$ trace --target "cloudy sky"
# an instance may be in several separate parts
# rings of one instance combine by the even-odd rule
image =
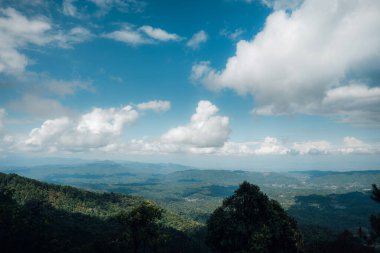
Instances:
[[[370,0],[225,0],[194,1],[86,0],[44,1],[40,0],[1,0],[0,5],[0,159],[18,158],[71,157],[87,159],[109,159],[154,162],[172,162],[212,168],[238,168],[260,170],[322,169],[380,169],[380,1]]]

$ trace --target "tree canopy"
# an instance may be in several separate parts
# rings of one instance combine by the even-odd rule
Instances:
[[[232,195],[224,200],[222,206],[215,210],[207,222],[207,241],[212,250],[216,252],[246,252],[269,253],[273,252],[280,253],[286,253],[303,252],[303,240],[302,235],[298,230],[296,221],[292,218],[288,216],[277,201],[271,200],[263,193],[261,192],[259,187],[244,181]]]

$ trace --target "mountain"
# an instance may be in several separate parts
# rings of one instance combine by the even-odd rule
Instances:
[[[47,182],[72,186],[99,192],[114,192],[143,197],[154,201],[166,209],[203,224],[212,212],[221,204],[224,198],[231,195],[241,182],[246,181],[259,186],[270,197],[276,200],[298,220],[300,224],[313,225],[318,220],[319,225],[324,226],[332,230],[339,232],[345,229],[356,230],[358,226],[369,227],[368,216],[377,212],[377,205],[368,197],[372,184],[380,184],[380,171],[349,171],[345,172],[329,171],[260,172],[236,170],[203,170],[176,164],[158,164],[131,162],[98,161],[81,164],[68,164],[37,166],[3,166],[0,171],[19,174]],[[345,195],[353,197],[355,201],[351,201]],[[339,217],[339,224],[332,217]],[[313,219],[313,213],[319,218]]]
[[[120,237],[129,231],[128,225],[119,222],[120,215],[127,214],[146,203],[162,211],[163,215],[158,223],[159,233],[162,237],[158,248],[165,252],[190,252],[206,250],[201,242],[196,241],[196,233],[202,228],[200,224],[163,209],[155,204],[140,197],[111,193],[96,193],[71,187],[44,183],[13,174],[0,173],[0,237],[1,243],[7,252],[122,252],[123,248],[130,244],[128,236]]]

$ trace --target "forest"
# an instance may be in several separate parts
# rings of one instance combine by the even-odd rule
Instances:
[[[370,224],[369,230],[360,226],[355,230],[335,231],[317,224],[301,222],[292,217],[293,210],[286,211],[277,201],[270,198],[256,185],[245,181],[239,184],[203,222],[194,220],[184,215],[178,214],[148,199],[121,193],[89,191],[68,186],[46,183],[14,174],[0,173],[0,238],[1,252],[264,252],[377,252],[380,227],[379,212],[374,212],[372,216],[366,218]],[[380,195],[379,191],[374,184],[371,195],[365,196],[379,208]],[[313,220],[311,216],[303,218]],[[351,200],[358,196],[353,195]]]

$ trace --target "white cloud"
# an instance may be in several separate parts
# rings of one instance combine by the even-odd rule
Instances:
[[[122,30],[112,32],[105,35],[104,36],[104,37],[129,44],[137,46],[137,45],[146,44],[150,44],[154,42],[148,38],[144,37],[139,31],[133,30],[132,26],[126,25],[125,25]]]
[[[204,43],[208,40],[208,36],[206,32],[202,30],[193,35],[187,43],[186,45],[191,48],[194,49],[198,49],[200,45],[200,44]]]
[[[371,145],[366,143],[361,140],[354,137],[348,136],[343,139],[344,146],[339,149],[340,153],[347,154],[373,154],[378,153],[380,152],[380,148],[379,144],[375,145]]]
[[[301,142],[297,142],[293,144],[293,151],[297,154],[303,155],[310,154],[327,154],[333,151],[332,146],[333,145],[329,142],[324,140],[319,140],[321,141],[311,141]]]
[[[32,45],[37,46],[42,46],[50,44],[55,44],[62,47],[68,47],[73,44],[81,42],[88,39],[90,35],[89,31],[80,27],[73,28],[68,33],[53,29],[53,24],[45,17],[40,16],[29,18],[12,8],[7,8],[5,9],[0,9],[0,73],[5,73],[14,75],[22,73],[28,64],[28,58],[20,52],[20,50]]]
[[[156,100],[152,100],[152,101],[141,103],[137,105],[137,108],[140,110],[152,110],[156,112],[164,112],[169,110],[171,106],[171,105],[170,101]]]
[[[303,156],[310,155],[353,155],[360,154],[373,155],[380,154],[380,142],[367,143],[357,138],[350,136],[344,138],[342,144],[334,144],[326,140],[311,140],[292,142],[284,142],[272,136],[268,136],[261,140],[241,142],[228,141],[230,131],[227,117],[216,116],[218,109],[208,101],[200,101],[197,108],[197,112],[193,115],[189,124],[171,129],[158,139],[149,138],[126,140],[121,137],[126,126],[135,123],[140,115],[130,106],[119,108],[110,108],[106,109],[96,108],[75,120],[67,117],[62,117],[46,121],[39,127],[32,130],[26,138],[9,135],[0,136],[0,151],[53,152],[84,152],[88,153],[95,152],[105,152],[111,154],[130,154],[141,155],[181,153],[186,154],[224,156],[268,156],[299,155]],[[1,115],[5,115],[5,110],[0,110]],[[3,121],[0,116],[0,123]]]
[[[259,156],[272,155],[330,155],[363,154],[376,154],[380,153],[380,143],[375,143],[369,144],[353,137],[345,137],[343,140],[343,145],[335,145],[328,141],[324,140],[312,140],[301,142],[296,142],[284,144],[276,138],[268,136],[263,141],[241,142],[227,142],[220,148],[212,150],[215,155],[232,156],[248,156],[255,155]]]
[[[8,8],[6,9],[0,9],[0,72],[13,74],[22,72],[28,63],[27,58],[17,50],[19,47],[23,47],[28,44],[43,45],[49,42],[44,34],[51,29],[51,24],[41,18],[37,18],[33,20],[28,19],[12,8]]]
[[[146,25],[141,27],[138,29],[144,32],[144,33],[153,39],[161,41],[171,41],[169,40],[177,41],[181,39],[182,38],[175,34],[171,34],[159,28],[155,28]]]
[[[22,149],[32,151],[44,151],[55,152],[59,151],[63,152],[67,151],[74,152],[90,151],[93,149],[100,149],[116,144],[126,125],[133,124],[138,118],[138,112],[130,106],[126,106],[121,108],[111,108],[105,109],[99,108],[95,108],[90,112],[81,116],[78,120],[73,120],[67,117],[63,117],[51,120],[47,120],[38,128],[33,129],[26,140],[20,145]]]
[[[260,148],[257,149],[255,153],[258,155],[281,155],[286,154],[290,151],[287,148],[282,146],[276,138],[270,137],[266,137],[262,143],[261,142]]]
[[[224,69],[219,71],[212,68],[208,62],[202,62],[193,66],[192,78],[195,78],[212,90],[232,89],[241,94],[252,94],[255,99],[254,113],[276,115],[298,113],[323,113],[324,108],[318,108],[330,90],[349,85],[356,79],[368,80],[369,76],[359,76],[351,77],[351,73],[366,73],[362,69],[367,67],[380,66],[380,33],[377,32],[380,25],[380,2],[368,0],[359,1],[329,0],[306,0],[301,6],[290,13],[280,10],[273,12],[267,19],[264,29],[250,41],[241,40],[237,44],[235,56],[229,58]],[[370,112],[369,118],[375,116]],[[380,123],[376,117],[376,124]]]
[[[226,155],[245,156],[254,155],[257,148],[259,144],[259,142],[236,142],[228,141],[222,146],[218,152],[218,153],[222,155]]]
[[[165,143],[172,143],[191,146],[199,148],[216,147],[222,146],[227,140],[231,131],[229,127],[229,117],[217,116],[218,108],[209,101],[200,101],[197,106],[196,113],[192,115],[190,123],[184,126],[181,126],[171,129],[161,137],[162,141]]]
[[[134,110],[131,106],[126,106],[120,109],[113,108],[107,109],[95,108],[89,113],[82,116],[78,124],[77,128],[78,132],[84,133],[95,134],[100,134],[109,133],[113,135],[119,135],[122,131],[125,124],[132,124],[137,120],[138,116],[138,112]]]
[[[51,120],[46,120],[39,128],[35,128],[30,132],[29,137],[25,142],[26,145],[36,146],[47,145],[45,146],[52,145],[59,145],[59,139],[65,131],[67,131],[71,123],[68,117],[63,117]]]
[[[275,10],[280,10],[289,9],[291,10],[296,8],[300,6],[304,0],[261,0],[263,4],[264,4],[269,7],[274,9]]]
[[[238,156],[248,156],[255,155],[259,156],[268,155],[285,155],[290,153],[290,149],[282,144],[281,144],[279,140],[273,137],[267,136],[263,140],[259,141],[243,142],[226,142],[219,150],[215,150],[215,154],[227,156],[229,155]]]
[[[152,44],[157,42],[176,41],[181,40],[181,37],[175,34],[168,33],[168,32],[160,28],[155,28],[146,25],[141,27],[137,29],[133,26],[126,23],[121,30],[115,31],[104,35],[104,37],[115,40],[130,44],[135,46],[145,44]]]

